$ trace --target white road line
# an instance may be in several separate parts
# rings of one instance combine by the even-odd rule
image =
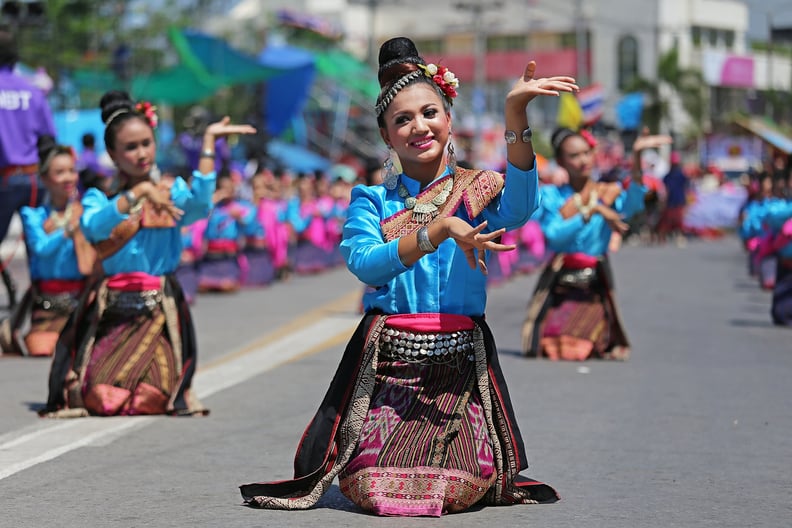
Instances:
[[[0,437],[0,480],[84,446],[106,445],[124,434],[163,418],[155,417],[106,417],[102,418],[82,418],[60,421],[43,421],[36,425],[5,434]],[[228,388],[244,382],[308,351],[343,333],[350,334],[358,322],[356,317],[333,316],[323,318],[297,332],[288,335],[270,344],[208,369],[199,371],[196,375],[193,384],[199,398],[206,398]]]
[[[357,317],[342,317],[335,316],[323,318],[299,332],[288,335],[273,343],[254,352],[215,367],[197,373],[194,382],[198,396],[202,398],[208,397],[220,391],[248,380],[289,360],[341,333],[351,333],[359,321]]]
[[[79,419],[78,427],[69,428],[64,434],[63,428],[55,426],[41,432],[51,433],[46,435],[41,434],[20,445],[0,451],[0,481],[16,473],[55,458],[80,447],[86,446],[100,440],[109,435],[113,435],[145,425],[154,419],[150,417],[135,417],[133,418],[89,418]]]

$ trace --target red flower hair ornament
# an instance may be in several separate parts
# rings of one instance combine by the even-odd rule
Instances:
[[[418,64],[418,67],[423,71],[425,75],[433,80],[441,89],[449,101],[458,95],[456,90],[459,85],[459,81],[455,74],[444,66],[438,65],[431,63],[426,65]]]
[[[589,130],[584,129],[579,132],[579,134],[588,144],[591,148],[595,148],[598,144],[597,140]]]
[[[141,101],[143,102],[138,102],[135,106],[135,110],[139,113],[143,115],[147,120],[152,129],[156,128],[158,124],[158,117],[156,113],[157,107],[150,102],[146,101]]]

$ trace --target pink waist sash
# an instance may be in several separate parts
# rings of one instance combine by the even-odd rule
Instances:
[[[161,288],[161,281],[160,277],[147,274],[143,272],[131,272],[127,273],[121,273],[114,275],[108,279],[107,286],[109,289],[125,291],[138,291],[157,290]]]
[[[599,259],[596,257],[581,253],[572,253],[563,255],[563,267],[569,269],[583,269],[596,267]]]
[[[474,321],[469,317],[464,315],[436,313],[418,313],[414,314],[400,314],[388,316],[386,326],[399,330],[410,331],[422,333],[447,333],[465,330],[470,330],[474,329],[475,325]]]
[[[218,239],[216,240],[209,240],[207,244],[207,251],[211,253],[235,253],[238,251],[238,247],[237,243],[233,240],[225,239]]]
[[[40,292],[44,294],[55,295],[63,293],[79,293],[83,288],[85,284],[84,280],[45,279],[37,281],[37,286]]]

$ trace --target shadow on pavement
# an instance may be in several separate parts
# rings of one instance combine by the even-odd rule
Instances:
[[[23,402],[23,405],[27,407],[30,411],[37,413],[42,410],[46,407],[46,403],[44,402],[33,402],[27,401],[29,402]]]
[[[732,326],[738,327],[755,328],[774,328],[778,325],[773,324],[768,313],[767,320],[734,319],[730,320],[729,323]]]

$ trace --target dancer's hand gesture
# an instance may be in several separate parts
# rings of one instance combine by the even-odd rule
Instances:
[[[637,138],[633,144],[633,151],[637,153],[647,149],[657,148],[664,145],[668,145],[672,143],[672,139],[671,136],[665,135],[642,135]]]
[[[513,108],[524,109],[528,103],[536,97],[541,95],[556,96],[560,95],[560,92],[574,92],[580,90],[574,78],[567,76],[557,76],[545,78],[534,78],[536,69],[536,61],[530,61],[526,67],[524,73],[514,84],[506,97],[506,104],[507,108]]]
[[[495,240],[505,232],[504,228],[488,233],[481,233],[487,226],[486,220],[474,228],[459,217],[450,217],[446,220],[446,232],[449,238],[454,239],[467,258],[468,263],[473,270],[479,267],[484,275],[488,272],[485,260],[485,250],[498,251],[511,251],[517,246],[502,244]]]
[[[176,221],[180,220],[184,214],[184,211],[180,209],[173,203],[168,187],[156,185],[150,182],[143,182],[149,185],[144,186],[143,196],[149,201],[153,208],[158,213],[165,213],[172,217]]]
[[[604,219],[611,229],[612,231],[622,235],[626,234],[629,229],[629,225],[625,222],[619,213],[613,209],[603,204],[598,204],[594,210],[594,212],[600,214]]]
[[[230,117],[226,116],[219,121],[211,124],[206,128],[205,135],[216,137],[226,136],[240,134],[252,134],[256,133],[255,127],[245,124],[232,124],[230,121]]]

